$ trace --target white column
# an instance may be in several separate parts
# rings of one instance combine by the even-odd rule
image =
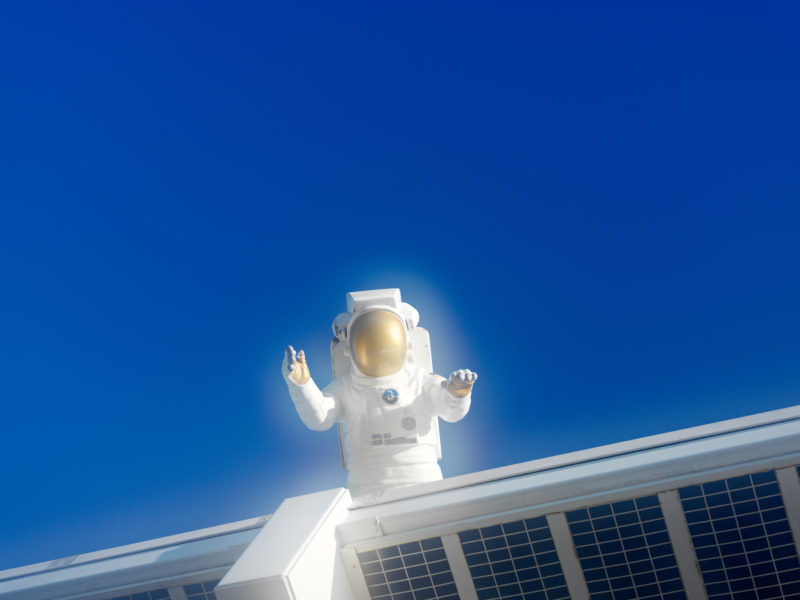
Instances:
[[[546,516],[547,521],[564,575],[570,595],[572,600],[589,600],[589,594],[583,571],[576,553],[570,530],[564,513],[553,513]]]
[[[702,580],[690,535],[681,503],[677,491],[671,490],[658,494],[661,507],[677,564],[688,600],[706,600],[705,588]]]
[[[168,588],[168,592],[170,600],[187,600],[184,590],[182,586],[172,587]]]
[[[458,593],[461,600],[478,600],[471,574],[468,567],[459,538],[457,534],[450,534],[441,536],[442,543],[447,557]]]
[[[798,478],[797,468],[793,466],[776,470],[776,474],[782,494],[784,505],[797,549],[800,555],[800,481]]]

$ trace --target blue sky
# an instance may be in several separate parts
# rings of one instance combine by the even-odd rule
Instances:
[[[795,4],[530,3],[347,3],[29,2],[0,7],[0,396],[5,416],[0,422],[0,569],[268,514],[286,497],[343,485],[335,433],[308,432],[295,414],[279,372],[285,344],[305,349],[320,384],[328,382],[330,325],[351,290],[398,286],[431,333],[436,371],[470,368],[481,374],[465,421],[442,425],[446,477],[797,404],[800,400],[800,170],[800,42]]]

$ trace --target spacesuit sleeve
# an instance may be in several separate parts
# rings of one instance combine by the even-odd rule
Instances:
[[[447,422],[456,422],[463,418],[467,413],[470,407],[471,399],[471,393],[463,398],[457,398],[449,394],[442,383],[446,381],[444,377],[438,375],[426,374],[423,390],[424,395],[430,402],[433,414],[440,417]]]
[[[299,385],[290,378],[285,378],[288,388],[298,414],[305,425],[310,429],[320,431],[329,429],[339,418],[340,405],[336,398],[335,391],[336,386],[332,384],[326,387],[324,391],[320,390],[312,379],[303,385]]]

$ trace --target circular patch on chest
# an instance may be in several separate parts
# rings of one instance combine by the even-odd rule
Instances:
[[[391,388],[384,391],[382,395],[383,401],[389,404],[394,404],[398,401],[399,393],[394,389]]]
[[[412,417],[408,416],[402,419],[402,425],[405,430],[411,431],[416,428],[416,420]]]

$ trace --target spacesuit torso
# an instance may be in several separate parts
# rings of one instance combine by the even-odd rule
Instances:
[[[442,475],[438,465],[439,438],[435,420],[438,416],[436,408],[442,404],[441,378],[427,373],[417,367],[409,366],[397,375],[385,378],[370,378],[351,372],[327,386],[323,392],[335,398],[340,407],[339,421],[342,426],[343,449],[350,474],[347,485],[351,488],[363,489],[373,482],[380,481],[383,487],[394,487],[441,479]],[[468,403],[462,402],[457,414],[447,415],[459,419],[468,410]]]

